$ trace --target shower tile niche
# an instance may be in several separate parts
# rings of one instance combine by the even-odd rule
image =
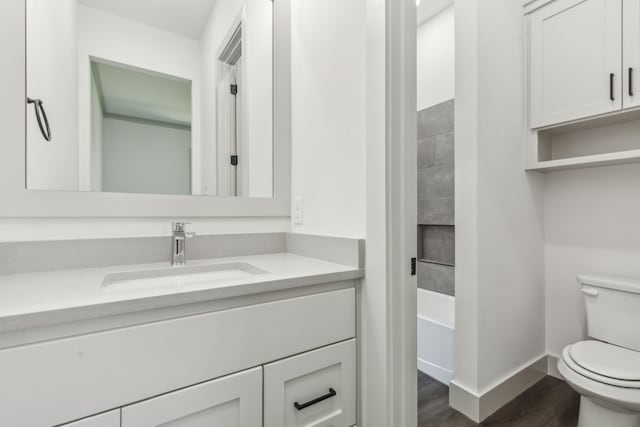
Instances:
[[[454,199],[454,146],[455,142],[454,125],[454,100],[449,100],[418,112],[418,274],[418,286],[423,289],[450,295],[455,295],[454,277],[455,249]]]

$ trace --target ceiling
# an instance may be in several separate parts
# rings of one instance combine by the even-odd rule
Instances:
[[[420,0],[420,3],[417,7],[417,24],[420,25],[426,21],[434,16],[441,11],[454,3],[454,0]]]
[[[215,0],[79,0],[81,4],[99,9],[177,34],[197,40],[199,39],[211,13]]]
[[[93,74],[104,114],[121,116],[137,119],[187,127],[191,127],[191,82],[189,81],[124,67],[92,62]]]

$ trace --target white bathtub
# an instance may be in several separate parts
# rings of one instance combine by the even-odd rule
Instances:
[[[428,375],[447,385],[453,377],[454,369],[455,298],[453,297],[421,289],[418,289],[417,299],[418,303],[417,311],[418,315],[417,333],[418,341],[418,369]]]

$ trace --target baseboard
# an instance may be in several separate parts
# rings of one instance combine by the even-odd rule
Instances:
[[[563,381],[564,381],[564,379],[560,373],[557,367],[558,361],[559,361],[559,357],[554,355],[548,355],[547,358],[547,374]]]
[[[486,391],[480,394],[476,394],[463,385],[457,382],[455,379],[450,382],[450,406],[457,410],[476,422],[481,422],[514,398],[543,378],[547,375],[549,362],[546,355],[528,364]]]
[[[442,383],[448,386],[453,377],[453,372],[434,364],[419,358],[417,360],[417,366],[420,371]]]

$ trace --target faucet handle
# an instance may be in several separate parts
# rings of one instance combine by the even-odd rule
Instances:
[[[172,231],[175,232],[185,232],[185,229],[186,225],[192,224],[189,222],[172,222]],[[195,233],[188,233],[190,234],[194,234],[195,236]]]

